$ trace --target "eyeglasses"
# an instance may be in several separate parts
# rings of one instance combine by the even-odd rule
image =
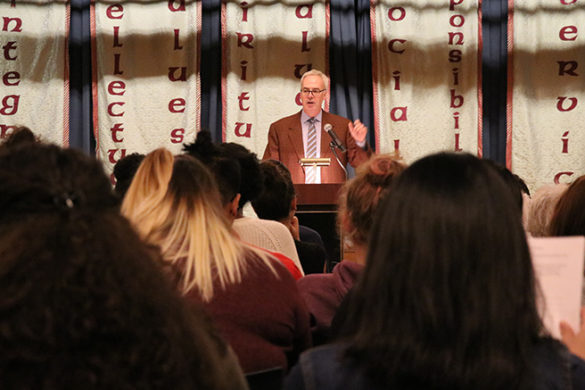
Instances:
[[[313,89],[311,90],[307,89],[302,89],[301,92],[304,95],[312,95],[314,96],[323,92],[327,90],[325,89],[320,90],[318,89]]]

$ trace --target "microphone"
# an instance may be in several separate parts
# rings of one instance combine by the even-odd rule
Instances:
[[[341,141],[335,132],[333,132],[331,124],[328,123],[324,125],[324,129],[328,134],[332,140],[332,144],[342,152],[346,152],[346,148]]]

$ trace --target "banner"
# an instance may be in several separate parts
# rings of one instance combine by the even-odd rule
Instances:
[[[109,169],[122,157],[133,152],[147,153],[159,147],[165,147],[176,153],[180,152],[183,142],[192,142],[199,128],[200,108],[199,47],[201,3],[187,0],[165,0],[148,2],[98,1],[92,8],[93,74],[94,127],[97,144],[97,155]]]
[[[248,0],[224,3],[222,12],[223,46],[223,72],[222,85],[223,107],[223,139],[227,142],[235,142],[243,145],[255,153],[261,158],[267,143],[268,130],[271,123],[281,118],[295,113],[301,110],[300,92],[300,79],[303,73],[311,69],[318,69],[328,74],[328,40],[329,26],[328,3],[324,2],[289,1],[273,2]]]
[[[65,146],[69,144],[69,105],[68,50],[67,43],[68,37],[69,7],[67,1],[31,0],[24,2],[12,0],[0,2],[0,45],[2,49],[0,59],[0,138],[6,137],[18,126],[27,126],[44,141]]]
[[[508,131],[507,162],[512,171],[522,177],[532,191],[546,183],[569,183],[585,172],[585,135],[582,124],[585,120],[585,92],[583,88],[583,70],[579,65],[585,64],[585,53],[583,49],[583,37],[579,30],[585,17],[585,3],[572,0],[549,1],[539,0],[515,0],[509,4],[512,9],[509,27],[510,45]]]
[[[407,0],[399,2],[388,0],[371,0],[372,61],[373,65],[374,110],[377,151],[384,153],[398,151],[406,161],[410,162],[430,153],[443,150],[454,151],[465,151],[480,155],[482,142],[481,119],[481,7],[480,0]]]

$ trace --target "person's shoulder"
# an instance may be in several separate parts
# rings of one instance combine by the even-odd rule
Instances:
[[[345,124],[349,123],[350,121],[349,119],[336,114],[334,114],[329,112],[323,111],[323,122],[327,121],[336,123]]]
[[[276,128],[287,125],[287,124],[291,123],[300,119],[300,111],[293,114],[279,119],[271,124],[271,127],[276,127]]]

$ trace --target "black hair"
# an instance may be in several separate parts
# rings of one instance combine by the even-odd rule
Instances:
[[[487,159],[483,161],[491,166],[500,176],[512,194],[518,207],[521,216],[522,216],[523,204],[523,193],[530,197],[530,192],[528,187],[524,181],[521,177],[513,173],[507,168],[503,165],[496,162],[492,160]]]
[[[240,144],[234,143],[223,143],[218,146],[221,156],[228,159],[235,159],[240,164],[241,179],[239,191],[241,197],[239,203],[240,210],[247,202],[252,201],[262,192],[263,186],[263,177],[259,161],[256,155]]]
[[[224,205],[231,201],[240,192],[241,182],[241,168],[238,160],[231,158],[222,155],[219,146],[213,143],[210,132],[202,129],[198,134],[195,142],[190,144],[183,145],[183,151],[202,162],[213,174],[217,183],[220,194],[222,198],[222,204]]]
[[[0,150],[0,303],[0,382],[2,388],[26,389],[47,388],[123,389],[130,388],[157,389],[213,389],[221,381],[220,360],[227,350],[210,326],[209,320],[195,307],[188,307],[171,284],[158,250],[143,243],[126,220],[118,212],[118,201],[100,163],[78,151],[40,144],[25,144]]]
[[[279,221],[288,217],[290,213],[292,202],[295,196],[295,190],[288,170],[276,160],[268,160],[260,163],[260,167],[264,178],[263,192],[251,202],[256,213],[259,218]]]
[[[115,186],[114,188],[116,193],[121,198],[123,198],[127,191],[137,170],[144,158],[144,154],[137,153],[133,153],[120,159],[114,166],[113,173],[116,180]]]
[[[397,177],[391,188],[391,195],[380,204],[373,228],[365,270],[351,297],[343,332],[350,345],[346,356],[364,368],[372,380],[394,389],[531,389],[529,363],[531,348],[543,332],[535,297],[535,278],[521,221],[517,214],[517,205],[505,183],[491,167],[470,154],[439,153],[419,160]]]

